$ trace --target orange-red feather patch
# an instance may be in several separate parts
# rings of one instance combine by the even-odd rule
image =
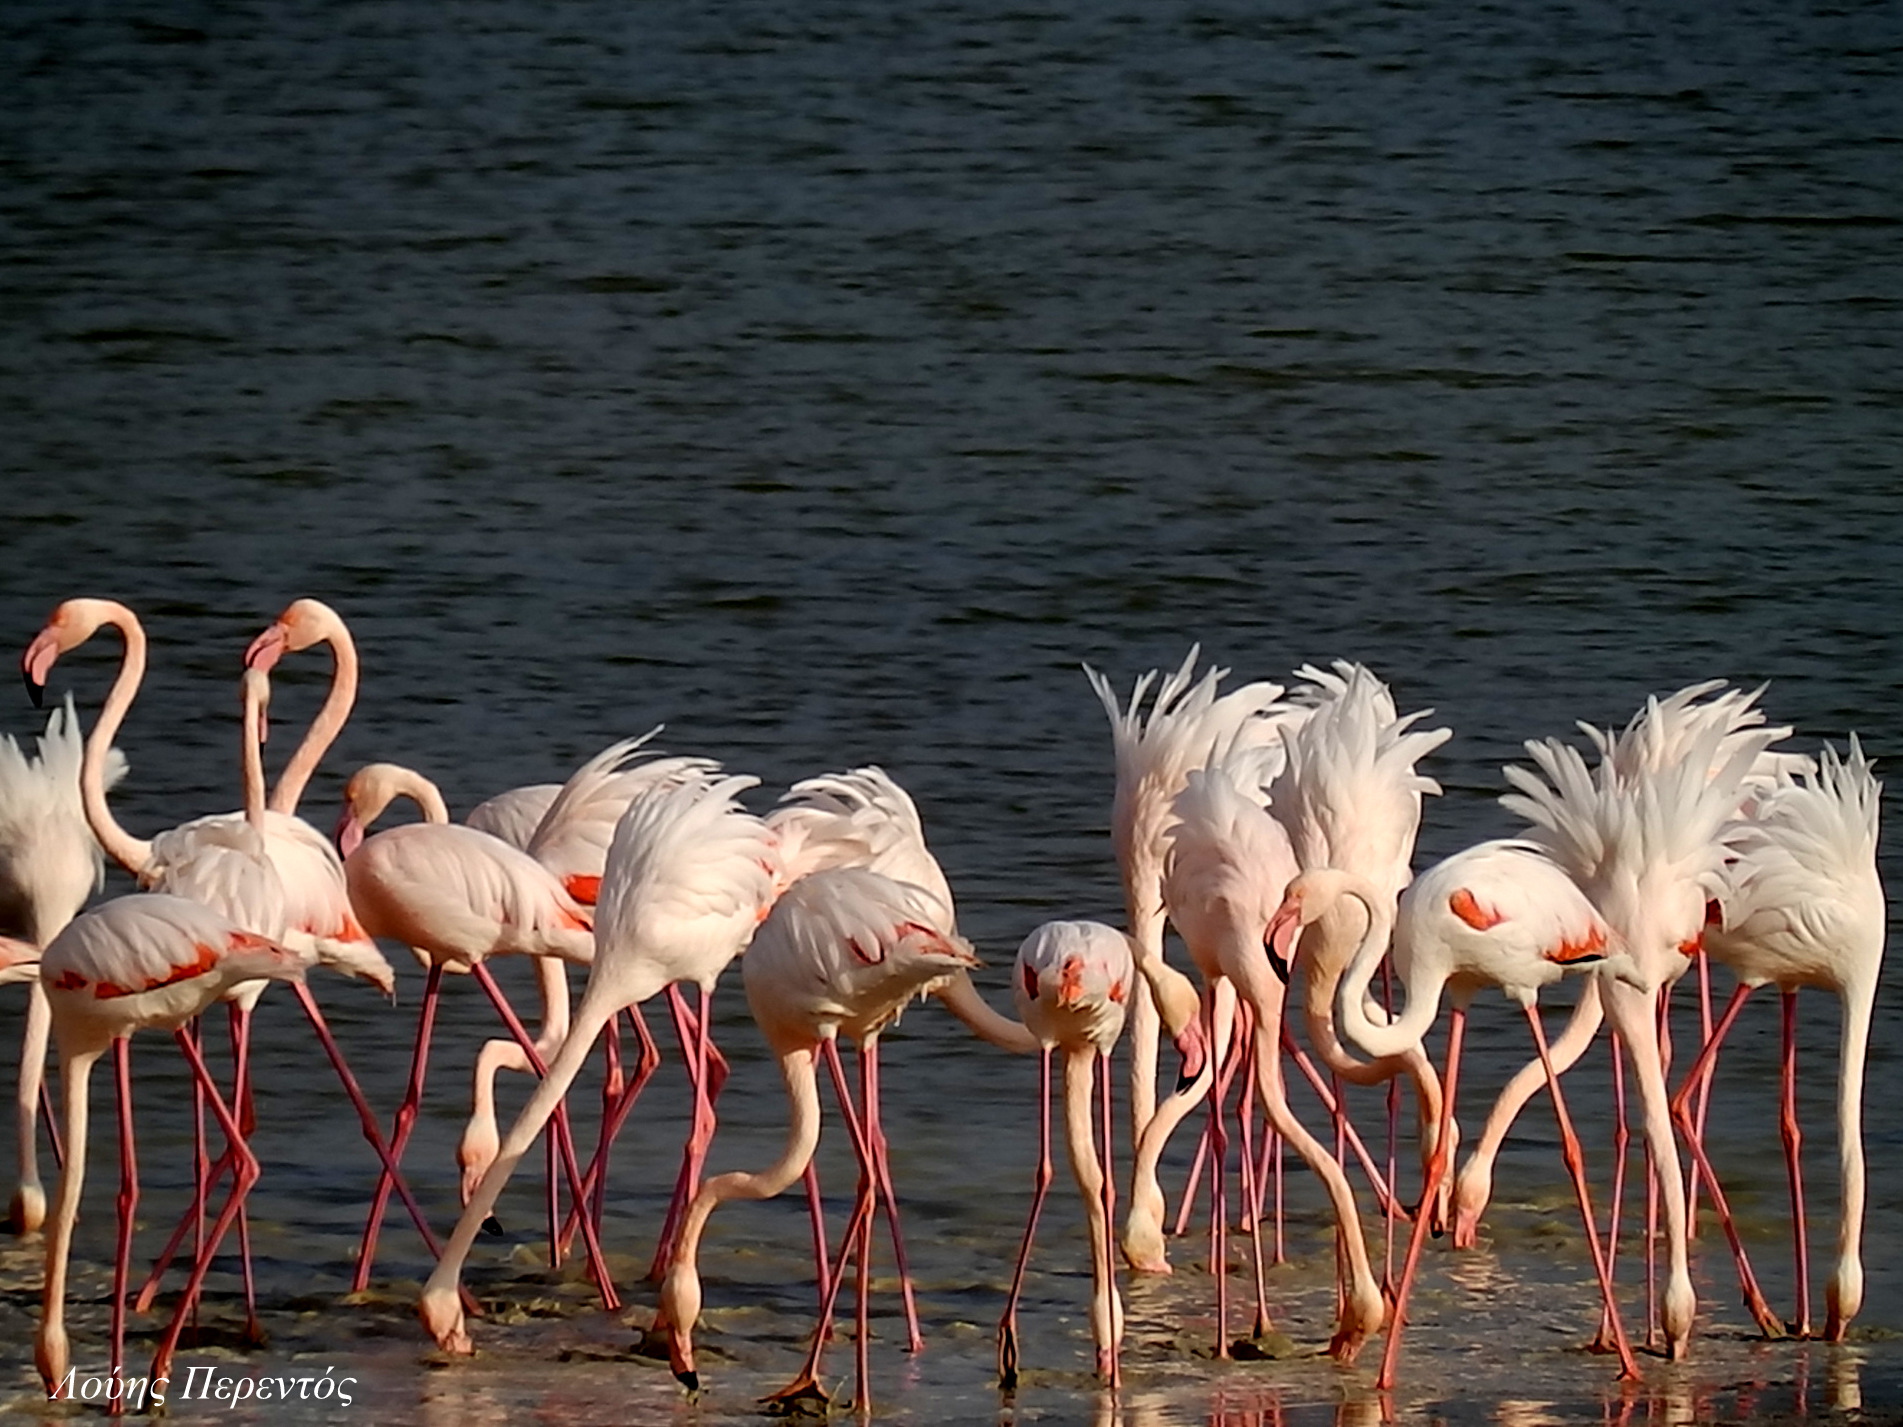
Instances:
[[[1483,907],[1467,888],[1459,888],[1449,898],[1449,907],[1455,916],[1474,929],[1484,931],[1501,924],[1506,918],[1492,909]]]
[[[109,982],[99,982],[94,986],[95,999],[110,999],[152,991],[208,973],[216,968],[220,954],[216,949],[199,942],[194,948],[197,954],[195,961],[174,966],[166,976],[147,980],[145,984],[136,988],[124,988]],[[234,933],[232,939],[235,945],[241,937],[268,945],[272,944],[262,938],[256,938],[246,933]]]

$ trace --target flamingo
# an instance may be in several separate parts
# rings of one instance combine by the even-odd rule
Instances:
[[[868,1411],[870,1241],[877,1182],[876,1165],[867,1133],[877,1122],[877,1037],[911,1001],[943,977],[979,964],[968,943],[933,926],[933,901],[916,888],[861,868],[841,867],[811,874],[794,883],[775,903],[742,962],[749,1005],[782,1069],[792,1113],[786,1149],[776,1163],[760,1173],[733,1172],[708,1180],[688,1207],[651,1332],[667,1341],[672,1371],[691,1392],[699,1389],[691,1334],[703,1300],[697,1260],[699,1242],[714,1209],[730,1198],[771,1199],[798,1178],[810,1162],[820,1135],[815,1061],[824,1044],[843,1032],[860,1044],[861,1116],[847,1118],[860,1168],[858,1191],[811,1350],[798,1376],[767,1400],[790,1405],[827,1398],[817,1379],[827,1321],[851,1251],[859,1266],[857,1327],[858,1409]],[[845,1108],[849,1101],[835,1061],[835,1087]]]
[[[624,1007],[636,1005],[677,981],[691,981],[700,988],[699,1069],[705,1070],[712,987],[723,969],[745,947],[775,894],[777,858],[771,833],[735,800],[756,779],[703,773],[673,785],[656,784],[631,802],[616,827],[603,875],[596,922],[594,962],[567,1036],[543,1078],[503,1140],[499,1152],[467,1206],[418,1304],[419,1317],[442,1349],[463,1354],[473,1351],[455,1289],[475,1236],[522,1155],[557,1108],[600,1031]],[[711,1106],[697,1092],[693,1134],[696,1172],[713,1130]]]
[[[78,777],[84,742],[70,695],[50,716],[32,757],[10,736],[0,737],[0,930],[16,934],[36,950],[48,944],[103,884],[103,859],[81,808]],[[18,1183],[10,1203],[9,1220],[15,1233],[24,1235],[40,1228],[46,1217],[46,1198],[38,1167],[36,1120],[44,1104],[50,1131],[54,1128],[43,1076],[52,1014],[36,974],[30,977],[16,1094]],[[126,773],[125,756],[110,748],[101,776],[109,789]]]
[[[1598,762],[1590,771],[1580,751],[1550,738],[1525,744],[1538,771],[1509,766],[1505,774],[1516,790],[1500,802],[1533,824],[1528,836],[1565,871],[1616,933],[1629,959],[1627,975],[1597,974],[1605,1009],[1639,1083],[1652,1176],[1663,1214],[1668,1263],[1659,1317],[1668,1357],[1677,1360],[1687,1352],[1697,1302],[1689,1270],[1686,1191],[1666,1088],[1658,1011],[1660,993],[1686,971],[1704,929],[1707,902],[1722,894],[1723,830],[1745,797],[1746,783],[1765,750],[1790,730],[1753,726],[1749,697],[1726,701],[1733,714],[1708,720],[1680,739],[1654,697],[1621,735],[1595,731]]]
[[[1198,1035],[1199,998],[1191,981],[1162,958],[1166,916],[1160,887],[1171,804],[1192,770],[1204,766],[1217,746],[1237,740],[1273,747],[1280,727],[1305,715],[1282,700],[1282,685],[1258,681],[1218,695],[1226,669],[1212,668],[1192,685],[1191,677],[1201,649],[1193,645],[1180,667],[1159,682],[1156,669],[1137,678],[1127,704],[1120,702],[1107,678],[1086,664],[1085,672],[1110,721],[1117,772],[1111,829],[1125,895],[1127,928],[1135,944],[1136,968],[1142,978],[1130,1011],[1132,1133],[1137,1147],[1130,1204],[1122,1237],[1123,1255],[1132,1268],[1163,1273],[1168,1270],[1162,1227],[1163,1196],[1155,1174],[1169,1135],[1204,1092],[1204,1053]],[[1156,1061],[1160,1030],[1167,1029],[1185,1060],[1178,1090],[1159,1107],[1156,1092]],[[1155,697],[1144,705],[1154,683]]]
[[[333,679],[319,712],[280,775],[267,803],[271,810],[286,815],[294,813],[308,782],[342,729],[354,705],[359,683],[359,663],[354,641],[342,617],[326,603],[309,597],[293,601],[246,649],[244,667],[269,675],[284,654],[299,652],[322,642],[330,647],[333,659]]]
[[[1841,1341],[1864,1296],[1860,1246],[1865,1186],[1861,1109],[1864,1064],[1886,929],[1886,903],[1876,864],[1880,785],[1853,734],[1847,759],[1826,745],[1816,772],[1783,777],[1732,830],[1730,843],[1737,857],[1725,870],[1719,920],[1704,931],[1707,954],[1734,970],[1739,978],[1736,992],[1673,1101],[1673,1115],[1722,1208],[1722,1194],[1689,1109],[1690,1092],[1711,1065],[1751,990],[1777,984],[1783,1001],[1782,1131],[1791,1186],[1798,1302],[1795,1332],[1810,1337],[1809,1273],[1796,1111],[1795,1006],[1797,991],[1805,985],[1835,992],[1842,1003],[1841,1061],[1837,1094],[1841,1194],[1837,1266],[1826,1288],[1826,1340]],[[1725,1220],[1756,1317],[1769,1317],[1727,1212]]]
[[[444,973],[451,970],[473,974],[525,1050],[533,1046],[483,961],[494,954],[526,954],[588,965],[595,955],[590,916],[536,859],[488,834],[451,823],[440,791],[421,774],[390,764],[372,764],[358,770],[348,782],[337,835],[352,904],[369,933],[409,945],[428,969],[407,1090],[388,1141],[393,1160],[399,1164],[416,1118],[426,1076],[429,1045]],[[367,1288],[384,1207],[395,1181],[387,1164],[375,1191],[360,1253],[353,1291]],[[365,831],[399,795],[410,797],[425,811],[425,822],[394,827],[366,839]],[[585,1200],[563,1110],[556,1110],[556,1140],[577,1201]],[[591,1267],[606,1304],[614,1304],[612,1285],[590,1220],[583,1221]]]
[[[1098,1378],[1114,1389],[1121,1385],[1120,1346],[1123,1333],[1123,1308],[1115,1283],[1114,1215],[1109,1058],[1123,1027],[1135,969],[1127,937],[1115,929],[1090,921],[1054,921],[1033,930],[1019,947],[1015,964],[1015,1003],[1022,1021],[1041,1045],[1040,1155],[1031,1210],[999,1333],[1000,1385],[1009,1391],[1017,1385],[1019,1359],[1015,1317],[1040,1211],[1052,1177],[1050,1150],[1051,1052],[1060,1046],[1064,1052],[1065,1128],[1073,1175],[1085,1205],[1091,1243],[1093,1285],[1091,1315]],[[1092,1097],[1100,1082],[1101,1147],[1092,1124]]]
[[[1283,1086],[1278,1031],[1283,1022],[1284,984],[1273,976],[1263,949],[1271,921],[1298,866],[1287,832],[1263,805],[1266,760],[1259,750],[1233,746],[1204,769],[1192,773],[1173,805],[1177,821],[1171,829],[1162,891],[1171,917],[1205,980],[1204,1014],[1214,1040],[1215,988],[1227,981],[1247,1008],[1256,1027],[1252,1073],[1270,1123],[1322,1180],[1336,1214],[1351,1283],[1329,1351],[1340,1361],[1352,1363],[1366,1339],[1381,1327],[1386,1305],[1371,1269],[1354,1197],[1340,1163],[1294,1117]],[[1226,1148],[1220,1089],[1211,1083],[1211,1149],[1218,1192],[1212,1216],[1212,1269],[1218,1277],[1217,1355],[1228,1357],[1225,1245],[1226,1218],[1221,1171]],[[1268,1329],[1258,1235],[1254,1251],[1258,1337]]]
[[[1428,1171],[1427,1195],[1437,1192],[1452,1154],[1451,1120],[1468,1004],[1477,990],[1494,985],[1523,1009],[1543,1061],[1550,1056],[1535,1004],[1539,990],[1569,972],[1604,962],[1622,976],[1638,977],[1628,960],[1614,952],[1614,933],[1572,879],[1530,842],[1497,841],[1480,844],[1439,863],[1414,881],[1391,912],[1387,889],[1339,868],[1310,869],[1293,878],[1269,926],[1270,958],[1285,977],[1296,936],[1345,902],[1358,903],[1365,929],[1337,987],[1335,1016],[1347,1038],[1369,1056],[1394,1056],[1421,1042],[1434,1020],[1444,991],[1453,998],[1441,1108],[1442,1129]],[[1619,1319],[1610,1273],[1598,1238],[1581,1154],[1555,1073],[1547,1079],[1560,1125],[1564,1156],[1574,1184],[1625,1379],[1640,1376]],[[1422,1212],[1414,1220],[1377,1387],[1393,1388],[1406,1307],[1430,1216]],[[1407,1002],[1399,1017],[1385,1026],[1372,1021],[1363,1000],[1392,934],[1395,968]]]
[[[165,1376],[186,1315],[195,1301],[214,1252],[259,1173],[238,1125],[183,1024],[239,984],[259,977],[299,981],[311,957],[248,931],[196,901],[160,892],[118,898],[74,919],[45,950],[40,975],[47,990],[60,1054],[67,1154],[47,1232],[43,1311],[36,1342],[36,1364],[49,1391],[58,1392],[71,1361],[64,1315],[67,1268],[86,1166],[89,1082],[94,1064],[110,1047],[115,1055],[119,1091],[122,1169],[111,1331],[114,1373],[123,1362],[124,1304],[137,1186],[131,1119],[129,1035],[141,1026],[171,1029],[210,1103],[236,1160],[235,1184],[216,1221],[153,1363],[153,1378]]]
[[[1423,796],[1440,793],[1440,784],[1415,771],[1415,765],[1454,735],[1450,728],[1414,728],[1431,710],[1400,715],[1388,687],[1363,665],[1337,661],[1329,671],[1306,665],[1295,672],[1311,686],[1301,696],[1314,711],[1283,734],[1287,762],[1269,785],[1269,808],[1287,830],[1297,863],[1305,871],[1326,866],[1358,874],[1394,903],[1410,880]],[[1414,1083],[1423,1171],[1433,1156],[1440,1120],[1440,1086],[1422,1048],[1411,1046],[1392,1059],[1359,1061],[1342,1046],[1334,1027],[1335,988],[1355,948],[1355,932],[1335,914],[1314,923],[1303,949],[1303,1020],[1317,1057],[1334,1073],[1353,1085],[1376,1085],[1405,1073]],[[1422,1209],[1438,1218],[1439,1201],[1423,1200]]]
[[[1653,777],[1687,757],[1697,739],[1711,730],[1719,730],[1718,752],[1722,757],[1741,738],[1755,738],[1766,717],[1755,701],[1763,693],[1725,690],[1722,679],[1692,684],[1664,698],[1649,700],[1618,738],[1584,722],[1579,725],[1615,777],[1629,784]],[[1536,1058],[1514,1075],[1498,1097],[1455,1183],[1453,1239],[1456,1247],[1473,1247],[1477,1240],[1478,1221],[1490,1197],[1494,1162],[1517,1114],[1544,1083],[1544,1067]],[[1604,1021],[1604,1011],[1597,978],[1585,981],[1573,1015],[1551,1047],[1553,1065],[1562,1075],[1585,1053]],[[1774,786],[1779,779],[1812,770],[1809,758],[1768,748],[1760,751],[1743,783],[1747,797]],[[1614,1197],[1616,1206],[1623,1169],[1623,1154],[1615,1160]],[[1790,729],[1783,728],[1771,740],[1788,736]],[[1710,1034],[1708,1005],[1704,1029]]]

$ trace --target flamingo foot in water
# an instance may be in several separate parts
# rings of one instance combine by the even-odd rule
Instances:
[[[830,1408],[831,1398],[809,1369],[783,1388],[758,1400],[772,1415],[824,1415]]]
[[[464,1356],[473,1355],[473,1343],[466,1331],[462,1309],[456,1295],[426,1290],[418,1302],[417,1313],[425,1328],[442,1351]]]

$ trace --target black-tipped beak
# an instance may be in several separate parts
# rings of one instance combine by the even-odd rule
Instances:
[[[22,676],[30,699],[35,709],[42,709],[44,705],[45,685],[37,680],[31,670],[23,669]]]
[[[691,1393],[697,1394],[700,1390],[700,1384],[697,1372],[691,1369],[675,1370],[674,1375],[678,1381]]]
[[[506,1237],[505,1232],[498,1218],[493,1213],[486,1216],[481,1225],[481,1232],[492,1237]]]

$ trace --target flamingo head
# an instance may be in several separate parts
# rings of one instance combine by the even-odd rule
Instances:
[[[48,622],[29,644],[22,658],[22,671],[28,692],[35,707],[42,707],[45,685],[52,666],[61,655],[82,644],[124,607],[112,601],[86,598],[66,600],[56,608]]]
[[[1284,984],[1288,984],[1300,933],[1324,914],[1334,899],[1326,879],[1319,872],[1302,873],[1290,881],[1279,906],[1268,922],[1264,935],[1264,944],[1271,967]]]
[[[339,614],[321,600],[293,600],[272,626],[254,639],[244,653],[244,668],[261,670],[268,674],[282,656],[343,636],[345,623]]]

